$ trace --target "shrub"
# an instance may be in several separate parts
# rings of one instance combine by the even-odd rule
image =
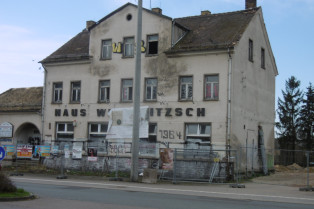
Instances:
[[[16,192],[17,190],[16,186],[12,183],[12,182],[4,173],[0,172],[0,192]]]

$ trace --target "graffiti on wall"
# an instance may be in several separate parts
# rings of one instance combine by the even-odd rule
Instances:
[[[114,42],[113,44],[112,42],[112,52],[115,53],[122,53],[123,51],[123,43],[121,42],[117,42],[119,43]],[[146,52],[145,41],[142,40],[141,43],[141,52],[144,53]]]

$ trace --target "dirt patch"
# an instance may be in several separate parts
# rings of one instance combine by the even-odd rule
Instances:
[[[309,174],[308,176],[307,168],[302,167],[297,164],[293,164],[291,165],[285,166],[279,165],[275,165],[275,172],[267,176],[263,176],[259,177],[253,179],[253,182],[259,183],[272,184],[290,186],[302,187],[307,185],[307,179],[309,175],[309,185],[314,186],[314,167],[309,168]]]

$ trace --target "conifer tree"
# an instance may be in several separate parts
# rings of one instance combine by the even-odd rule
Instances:
[[[310,83],[305,93],[305,97],[303,100],[303,104],[301,108],[300,117],[301,122],[300,131],[300,139],[301,137],[303,143],[302,144],[305,149],[310,151],[310,150],[314,149],[314,145],[312,132],[313,132],[314,112],[314,91],[312,84]]]
[[[280,97],[278,100],[278,106],[277,113],[279,118],[279,122],[276,125],[278,131],[277,134],[279,137],[279,144],[281,149],[289,149],[295,150],[296,146],[298,133],[300,126],[300,116],[302,97],[302,92],[299,87],[300,87],[300,81],[293,76],[292,76],[285,82],[285,90],[282,90],[282,100]],[[294,162],[295,158],[293,154],[291,161]]]

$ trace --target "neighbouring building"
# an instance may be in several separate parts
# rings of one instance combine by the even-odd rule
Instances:
[[[74,152],[80,146],[83,157],[79,159],[67,159],[66,167],[104,170],[107,165],[112,168],[116,154],[126,169],[130,168],[131,137],[121,137],[124,124],[130,115],[127,110],[133,107],[133,92],[135,68],[135,51],[141,49],[141,107],[147,107],[145,119],[148,123],[145,137],[140,138],[140,168],[156,167],[159,157],[159,148],[220,150],[237,149],[243,147],[242,156],[250,161],[249,153],[252,147],[265,148],[266,152],[261,154],[266,158],[273,159],[272,153],[266,150],[274,148],[275,93],[275,78],[278,72],[265,26],[261,7],[256,7],[256,0],[246,0],[246,10],[217,14],[213,14],[209,11],[202,11],[200,15],[173,19],[163,14],[160,8],[143,9],[142,47],[136,50],[137,6],[128,3],[96,22],[87,20],[86,28],[41,62],[45,71],[43,94],[42,117],[33,114],[35,126],[39,129],[42,144],[65,146]],[[97,150],[98,161],[87,163],[88,150]],[[46,163],[51,166],[55,165],[56,158],[47,158]],[[15,124],[9,115],[0,121]],[[219,158],[228,158],[228,152],[221,151]],[[121,133],[109,131],[111,125],[116,127]],[[256,160],[253,164],[258,168],[263,160]]]
[[[42,116],[41,111],[42,105],[42,101],[43,87],[33,87],[31,88],[16,88],[10,89],[4,93],[0,94],[0,145],[25,144],[33,145],[37,145],[41,144]]]

